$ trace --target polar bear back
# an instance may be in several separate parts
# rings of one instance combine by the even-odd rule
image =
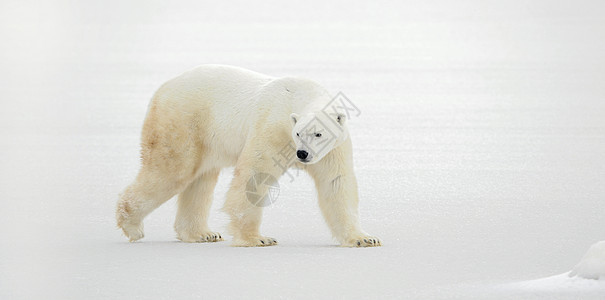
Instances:
[[[203,65],[184,73],[165,83],[156,93],[149,106],[147,119],[165,130],[172,130],[174,134],[181,132],[192,132],[190,128],[199,128],[200,140],[216,154],[221,153],[222,157],[229,157],[231,162],[239,156],[252,130],[258,129],[258,125],[272,126],[273,134],[289,136],[290,125],[289,116],[292,112],[300,113],[322,107],[330,99],[326,91],[317,83],[305,79],[289,77],[277,78],[236,67],[219,65]]]

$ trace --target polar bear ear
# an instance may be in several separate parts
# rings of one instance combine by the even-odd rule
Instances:
[[[336,121],[340,124],[338,125],[344,126],[346,122],[346,115],[341,113],[338,113],[336,116]]]
[[[297,122],[299,118],[299,115],[295,113],[292,113],[290,116],[292,124],[293,125],[295,125]]]

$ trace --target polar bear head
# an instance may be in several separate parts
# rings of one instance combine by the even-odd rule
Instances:
[[[303,164],[313,164],[319,161],[324,157],[332,150],[344,142],[348,137],[348,131],[346,125],[346,115],[341,113],[331,114],[321,111],[299,115],[293,112],[290,116],[293,127],[292,132],[292,137],[295,143],[296,159]]]

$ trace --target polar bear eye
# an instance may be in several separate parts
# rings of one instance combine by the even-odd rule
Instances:
[[[317,133],[316,132],[315,137],[320,137],[323,135],[321,133]]]
[[[300,137],[299,133],[296,133],[297,136]]]

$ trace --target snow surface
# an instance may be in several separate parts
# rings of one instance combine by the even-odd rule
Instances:
[[[287,3],[280,1],[201,2],[111,1],[3,1],[0,5],[0,200],[0,298],[97,298],[409,298],[455,298],[570,299],[600,297],[602,282],[566,276],[590,244],[605,238],[605,25],[603,1],[364,1],[310,1]],[[138,168],[139,134],[149,97],[164,81],[202,62],[230,64],[277,76],[294,75],[313,78],[334,92],[343,91],[363,113],[350,121],[364,230],[383,238],[384,247],[369,249],[342,249],[332,240],[318,210],[310,178],[302,173],[293,180],[283,176],[279,200],[265,211],[262,232],[278,239],[280,246],[254,249],[230,248],[227,242],[212,244],[177,243],[172,228],[175,211],[174,199],[150,215],[145,222],[146,238],[131,245],[114,226],[114,211],[118,193],[135,177]],[[217,186],[210,224],[223,233],[227,220],[220,211],[231,175],[226,169]]]
[[[601,241],[591,246],[587,252],[583,257],[579,263],[573,268],[569,275],[571,277],[576,276],[581,278],[592,279],[600,279],[605,281],[605,241]]]
[[[568,273],[558,275],[534,280],[511,283],[494,287],[491,292],[483,291],[484,295],[495,294],[503,298],[517,299],[534,297],[548,299],[603,299],[605,296],[605,281],[599,280],[588,279],[577,277],[570,277]]]

